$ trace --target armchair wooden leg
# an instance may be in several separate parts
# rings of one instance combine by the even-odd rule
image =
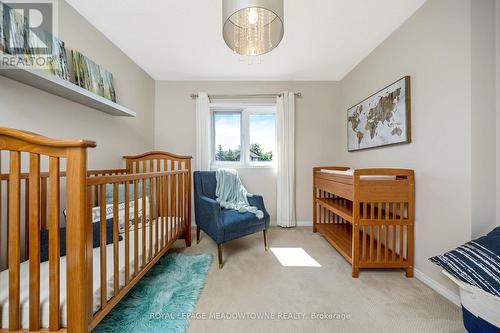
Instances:
[[[267,230],[263,230],[264,242],[265,247],[265,251],[268,251],[267,236]]]
[[[218,257],[219,265],[219,269],[222,269],[223,265],[222,260],[222,245],[220,244],[218,244]]]
[[[199,244],[200,240],[200,228],[198,225],[196,228],[196,236],[197,244]]]

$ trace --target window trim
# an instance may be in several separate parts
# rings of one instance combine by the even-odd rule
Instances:
[[[277,146],[276,148],[277,142],[275,139],[275,144],[273,161],[269,162],[252,162],[250,159],[249,147],[250,149],[250,115],[257,114],[272,114],[276,116],[276,105],[273,103],[263,103],[247,104],[240,103],[236,104],[220,103],[212,103],[210,106],[211,126],[210,130],[211,134],[211,168],[214,169],[227,167],[230,168],[276,168],[277,162]],[[231,162],[229,161],[215,161],[215,154],[216,150],[215,143],[215,113],[240,113],[240,161]]]

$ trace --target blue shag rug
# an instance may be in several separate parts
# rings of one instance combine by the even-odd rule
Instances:
[[[158,262],[132,289],[121,301],[101,322],[93,331],[93,333],[116,333],[141,332],[145,333],[166,332],[185,332],[190,322],[190,315],[195,309],[196,303],[204,286],[207,274],[212,262],[212,256],[208,254],[189,255],[178,253],[171,253],[161,258]]]

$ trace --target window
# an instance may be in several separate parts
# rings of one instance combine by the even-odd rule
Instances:
[[[212,118],[213,166],[246,167],[273,166],[276,159],[276,129],[275,106],[232,106],[226,105],[216,106],[212,105]]]
[[[275,140],[276,136],[275,129],[275,114],[249,114],[249,156],[251,162],[272,162],[275,148]]]
[[[213,116],[214,120],[215,136],[214,135],[215,149],[215,161],[226,162],[236,162],[241,160],[241,153],[240,155],[241,147],[241,113],[223,112],[214,112]]]

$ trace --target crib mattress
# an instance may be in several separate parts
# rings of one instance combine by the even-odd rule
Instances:
[[[360,179],[373,180],[395,180],[396,178],[395,176],[387,175],[364,175],[360,176]],[[325,173],[342,175],[347,176],[353,176],[354,174],[354,169],[349,169],[344,171],[340,170],[321,169],[320,172]]]
[[[20,264],[20,300],[21,328],[29,328],[29,260]],[[40,309],[41,325],[43,329],[49,327],[49,261],[40,264]],[[0,272],[0,302],[1,328],[8,328],[9,318],[9,311],[8,296],[9,286],[8,282],[9,278],[9,269]],[[95,314],[100,308],[101,301],[100,292],[100,247],[93,249],[93,310]],[[62,327],[67,327],[67,308],[66,286],[67,282],[66,277],[66,256],[60,257],[60,318]],[[114,293],[114,274],[113,244],[106,245],[107,300],[111,299]],[[123,239],[119,244],[119,284],[120,288],[124,286],[125,282],[125,240]],[[146,252],[148,253],[150,242],[149,243],[150,224],[144,229],[138,229],[138,265],[140,270],[142,266],[142,231],[146,229]],[[134,230],[129,231],[129,241],[130,259],[129,266],[130,274],[133,274],[134,262]],[[155,220],[152,224],[153,240],[153,251],[156,241],[156,229]],[[173,222],[180,228],[180,218]]]

